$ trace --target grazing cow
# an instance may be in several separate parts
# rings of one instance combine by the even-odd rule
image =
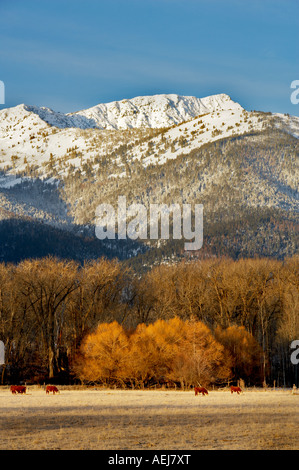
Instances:
[[[46,388],[46,394],[50,394],[48,393],[53,392],[53,396],[55,393],[59,393],[59,391],[57,387],[52,385],[47,385]]]
[[[232,395],[234,392],[238,392],[236,393],[239,394],[243,391],[242,390],[240,387],[236,386],[231,386],[230,388]]]
[[[195,394],[195,396],[201,393],[203,396],[208,394],[208,392],[206,388],[202,387],[196,387],[194,388]]]
[[[25,394],[26,392],[26,387],[24,386],[16,386],[12,385],[10,388],[11,392],[14,394],[20,393],[21,394]]]

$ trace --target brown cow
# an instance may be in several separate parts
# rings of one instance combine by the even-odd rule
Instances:
[[[16,386],[12,385],[10,388],[11,392],[14,394],[18,393],[23,394],[27,393],[26,392],[26,387],[24,386]]]
[[[207,394],[208,394],[208,392],[206,388],[202,387],[196,387],[194,388],[195,394],[195,396],[201,393],[203,396]]]
[[[59,391],[57,387],[52,385],[47,385],[46,388],[46,393],[49,394],[51,392],[53,392],[53,396],[55,393],[59,393]]]
[[[232,386],[230,387],[231,393],[237,392],[237,394],[239,394],[243,391],[242,390],[240,387],[236,386]]]

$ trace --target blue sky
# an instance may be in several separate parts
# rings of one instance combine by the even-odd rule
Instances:
[[[39,0],[0,0],[0,78],[5,84],[5,105],[0,108],[12,106],[23,103],[49,107],[57,111],[71,112],[90,107],[100,103],[147,94],[172,93],[202,97],[217,93],[226,93],[247,109],[287,113],[298,115],[299,106],[290,103],[291,82],[299,78],[299,0],[293,0],[173,0],[51,0],[51,2]]]

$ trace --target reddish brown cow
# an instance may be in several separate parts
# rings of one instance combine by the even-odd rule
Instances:
[[[18,393],[23,394],[27,393],[26,392],[26,387],[24,386],[16,386],[12,385],[10,388],[11,392],[14,394]]]
[[[46,388],[46,393],[49,394],[51,392],[53,392],[53,396],[55,393],[59,393],[59,391],[57,387],[52,385],[47,385]]]
[[[231,389],[231,393],[237,392],[237,394],[239,394],[243,391],[242,390],[240,387],[236,386],[231,386],[230,391]]]
[[[195,396],[201,393],[203,396],[208,394],[208,392],[206,388],[202,387],[196,387],[194,388],[195,394]]]

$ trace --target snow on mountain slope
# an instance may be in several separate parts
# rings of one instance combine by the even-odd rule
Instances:
[[[299,138],[299,118],[269,113],[248,112],[223,93],[200,99],[175,95],[160,95],[141,97],[96,106],[85,111],[68,115],[57,113],[46,108],[22,105],[0,111],[0,168],[5,174],[0,181],[0,187],[10,187],[20,182],[20,176],[62,179],[78,169],[84,173],[84,164],[92,165],[93,172],[101,172],[101,159],[105,159],[110,172],[107,177],[125,177],[129,170],[125,167],[139,161],[144,168],[150,165],[159,165],[211,142],[221,139],[253,132],[259,132],[268,127],[274,126]],[[99,125],[105,125],[107,129],[98,129]],[[9,179],[13,175],[20,175],[14,180]]]
[[[169,129],[164,135],[164,140],[172,142],[172,146],[166,150],[163,149],[163,144],[160,142],[158,137],[152,140],[156,145],[155,150],[155,154],[142,159],[144,167],[150,164],[164,164],[167,160],[177,158],[178,155],[190,153],[194,149],[199,148],[205,144],[211,142],[236,135],[241,135],[253,131],[260,131],[270,124],[258,113],[250,113],[242,109],[236,109],[232,110],[224,110],[207,114]]]
[[[235,133],[240,134],[254,130],[262,130],[265,121],[258,115],[252,115],[243,110],[229,110],[206,114],[194,119],[161,131],[135,129],[113,131],[93,129],[84,130],[75,128],[58,129],[45,124],[39,117],[20,106],[17,114],[15,108],[11,109],[9,116],[4,125],[0,126],[0,168],[8,173],[14,174],[19,171],[28,171],[28,167],[35,167],[40,175],[46,176],[49,169],[56,166],[61,168],[58,172],[63,178],[66,166],[72,165],[82,170],[83,163],[88,160],[92,160],[101,156],[108,156],[116,152],[123,145],[129,146],[125,156],[128,162],[138,159],[146,166],[150,164],[161,164],[170,158],[174,158],[181,153],[185,153],[210,141],[225,137],[229,137]],[[160,142],[159,134],[164,136],[164,141]],[[169,148],[165,150],[165,139]]]
[[[297,138],[299,138],[299,117],[295,116],[286,115],[279,113],[274,113],[273,115],[276,119],[276,124],[275,124],[277,128],[283,130]]]
[[[107,129],[124,129],[145,127],[150,128],[158,128],[171,126],[193,118],[201,114],[228,109],[243,109],[240,105],[231,100],[229,96],[225,94],[212,95],[201,99],[191,96],[187,97],[174,94],[160,94],[162,95],[145,96],[122,100],[104,104],[99,104],[91,108],[73,113],[65,114],[57,112],[45,107],[41,107],[24,105],[20,105],[18,111],[33,113],[49,125],[61,128],[67,128],[72,127],[84,129],[90,128]]]

